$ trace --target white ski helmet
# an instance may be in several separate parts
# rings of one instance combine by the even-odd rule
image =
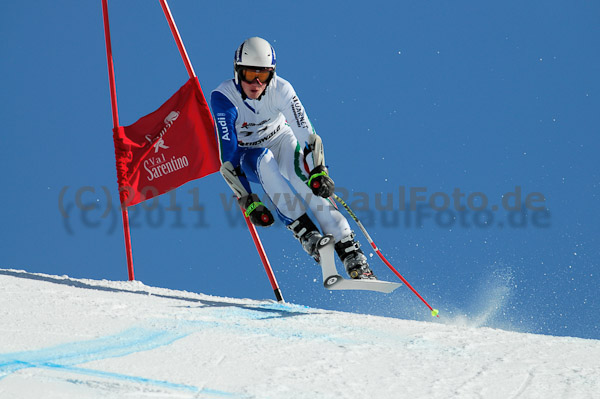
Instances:
[[[273,68],[273,74],[269,82],[276,77],[275,69],[276,67],[276,56],[273,47],[265,40],[259,37],[251,37],[244,41],[238,48],[235,53],[234,60],[234,69],[235,83],[238,84],[240,79],[239,70],[244,66],[251,66],[261,68]]]

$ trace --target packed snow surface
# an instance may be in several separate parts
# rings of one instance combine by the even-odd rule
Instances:
[[[595,398],[600,391],[600,341],[518,333],[486,328],[473,328],[442,323],[422,322],[321,310],[295,305],[245,299],[224,298],[145,286],[139,282],[94,281],[0,269],[0,398],[288,398],[576,398]]]

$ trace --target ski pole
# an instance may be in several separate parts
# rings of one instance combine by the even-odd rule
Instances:
[[[352,218],[357,224],[367,239],[369,243],[380,258],[401,281],[431,310],[431,315],[434,317],[439,317],[439,310],[432,308],[428,303],[412,286],[391,264],[383,255],[370,236],[359,219],[343,199],[341,199],[338,195],[334,194],[333,196],[344,208]]]

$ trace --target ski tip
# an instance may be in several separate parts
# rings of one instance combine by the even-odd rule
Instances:
[[[439,310],[436,309],[432,309],[431,313],[432,317],[439,317]]]

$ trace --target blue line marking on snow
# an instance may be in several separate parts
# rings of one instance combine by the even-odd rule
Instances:
[[[195,386],[175,383],[165,381],[133,376],[116,373],[102,371],[76,367],[68,367],[52,364],[46,364],[44,365],[37,365],[38,368],[60,369],[69,372],[79,374],[105,378],[123,380],[138,383],[143,383],[170,389],[182,390],[197,393],[223,397],[244,398],[246,397],[233,393],[204,388],[201,389]]]
[[[26,368],[33,364],[43,364],[50,363],[65,366],[71,366],[92,361],[125,356],[137,352],[149,350],[169,344],[187,335],[187,332],[151,330],[142,328],[132,328],[115,335],[100,338],[95,340],[75,342],[39,350],[4,354],[0,355],[0,378],[19,369]]]
[[[160,326],[159,328],[134,327],[116,334],[89,340],[68,343],[36,350],[8,353],[0,353],[0,380],[20,370],[33,368],[53,370],[69,373],[118,380],[193,393],[194,397],[221,397],[241,399],[249,397],[242,393],[233,393],[154,379],[85,368],[80,365],[93,361],[126,356],[139,352],[151,350],[168,345],[193,333],[207,329],[222,329],[240,332],[247,335],[268,335],[284,339],[301,340],[305,339],[331,342],[342,344],[350,342],[346,337],[328,333],[328,331],[303,332],[279,323],[278,320],[290,317],[309,317],[312,312],[310,308],[296,305],[275,303],[249,304],[234,305],[224,308],[220,307],[202,306],[202,320],[180,320],[161,319],[150,321],[145,325]]]
[[[108,372],[77,367],[64,366],[59,364],[46,363],[44,364],[32,364],[30,367],[52,369],[57,369],[73,373],[97,377],[124,380],[139,383],[145,383],[166,388],[190,391],[193,392],[200,392],[201,390],[197,387],[183,384],[179,384],[166,381],[152,379],[127,375],[123,374]]]
[[[193,330],[188,328],[169,330],[153,330],[145,328],[131,328],[120,333],[92,340],[75,342],[37,350],[0,354],[0,381],[9,375],[22,369],[31,368],[53,369],[90,376],[123,380],[138,383],[149,384],[164,388],[180,390],[215,396],[240,398],[245,397],[237,394],[165,381],[77,367],[80,364],[103,359],[126,356],[138,352],[150,350],[167,345],[190,334]]]

